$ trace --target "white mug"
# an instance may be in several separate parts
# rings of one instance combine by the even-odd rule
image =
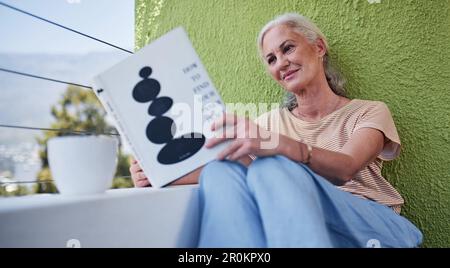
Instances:
[[[50,169],[57,188],[60,194],[75,195],[103,193],[111,186],[117,163],[118,139],[105,136],[63,136],[50,139],[47,144],[47,153]]]

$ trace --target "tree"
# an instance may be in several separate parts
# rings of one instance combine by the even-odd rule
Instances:
[[[109,124],[106,120],[106,113],[95,95],[92,91],[87,90],[74,86],[69,86],[56,105],[51,107],[51,111],[54,121],[51,125],[51,129],[63,129],[71,131],[44,131],[42,137],[37,137],[37,142],[40,144],[39,155],[41,159],[42,167],[37,177],[42,183],[38,183],[35,191],[38,193],[53,193],[58,191],[53,183],[44,183],[41,181],[46,181],[51,180],[52,176],[49,167],[47,155],[47,142],[50,138],[58,136],[73,135],[73,131],[82,131],[94,133],[117,133],[114,127]],[[123,154],[120,144],[119,146],[118,161],[115,177],[113,183],[113,188],[132,187],[133,183],[129,177],[122,177],[129,173],[128,156]]]

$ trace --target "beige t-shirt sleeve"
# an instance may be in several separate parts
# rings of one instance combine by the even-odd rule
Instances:
[[[389,109],[385,103],[376,101],[374,105],[370,105],[367,109],[362,115],[356,124],[354,130],[354,132],[359,129],[364,128],[373,128],[381,131],[388,140],[385,144],[382,151],[379,156],[380,159],[385,160],[392,160],[396,158],[400,153],[401,148],[401,144],[400,139],[391,114]]]

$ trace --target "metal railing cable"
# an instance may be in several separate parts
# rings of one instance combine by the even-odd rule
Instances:
[[[39,180],[18,180],[18,178],[13,178],[5,177],[2,179],[6,179],[9,181],[1,180],[1,176],[0,178],[0,186],[15,184],[31,184],[35,183],[36,184],[55,183],[53,179]],[[128,179],[132,177],[128,175],[126,176],[115,176],[114,179],[118,179],[123,178]]]
[[[68,134],[87,135],[101,135],[116,136],[120,136],[120,134],[116,133],[105,132],[85,131],[79,131],[68,129],[48,128],[33,127],[23,126],[0,124],[0,128],[4,128],[25,129],[30,130],[46,131],[50,131],[64,133]]]
[[[29,77],[44,80],[59,83],[81,87],[89,89],[92,89],[92,87],[81,84],[70,82],[64,81],[57,79],[40,76],[23,72],[21,72],[4,68],[0,67],[0,71],[1,71],[13,74]]]
[[[0,1],[0,5],[10,9],[21,13],[32,17],[48,23],[64,29],[75,33],[91,39],[102,43],[120,50],[133,54],[133,52],[115,45],[100,39],[87,34],[81,32],[63,25],[47,19],[31,13]]]

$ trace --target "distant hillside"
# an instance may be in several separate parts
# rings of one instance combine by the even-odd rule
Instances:
[[[48,127],[51,121],[50,108],[64,91],[66,86],[62,84],[14,75],[8,73],[0,72],[0,124],[23,125],[37,127]],[[90,81],[93,76],[109,67],[128,56],[128,54],[118,51],[107,53],[92,53],[84,55],[64,55],[42,54],[0,54],[0,67],[33,74],[86,85],[90,85]],[[24,130],[16,130],[0,128],[0,144],[12,144],[24,142],[34,142],[34,137],[40,132]]]

